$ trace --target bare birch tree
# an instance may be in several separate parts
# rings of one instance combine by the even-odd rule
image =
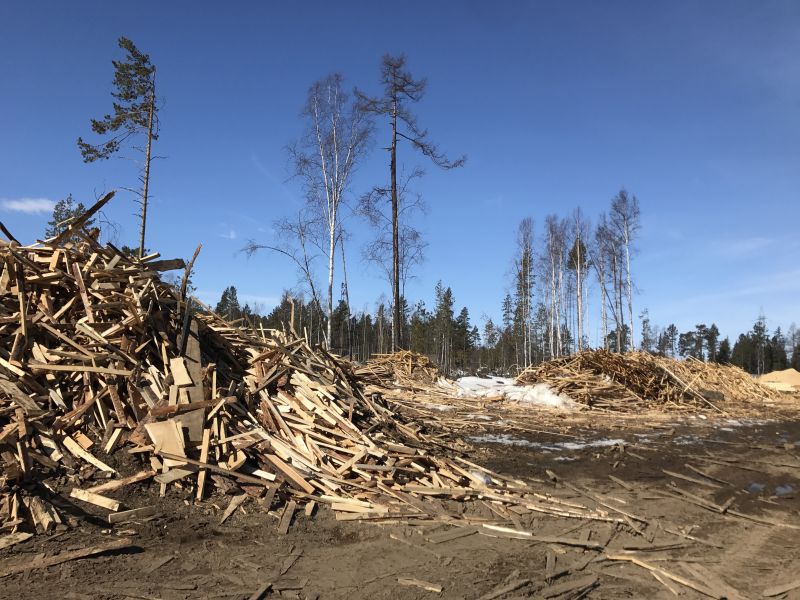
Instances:
[[[630,347],[635,350],[636,346],[634,332],[633,305],[632,299],[633,293],[633,288],[631,268],[631,258],[633,241],[640,228],[640,213],[639,202],[635,195],[631,195],[623,188],[612,201],[611,210],[611,223],[624,251],[625,264],[624,269],[626,281],[625,292],[627,298],[628,320],[630,330],[629,341]]]
[[[382,97],[369,97],[363,94],[359,95],[362,107],[369,113],[389,118],[391,126],[390,157],[390,179],[392,226],[393,279],[392,284],[392,347],[395,350],[400,348],[400,331],[402,323],[400,316],[400,246],[399,205],[397,177],[397,150],[398,138],[408,141],[412,147],[419,151],[436,165],[447,170],[461,166],[465,161],[464,156],[452,162],[428,139],[428,131],[418,125],[416,117],[408,110],[407,103],[420,101],[424,94],[427,83],[425,79],[415,80],[406,68],[406,59],[405,55],[393,56],[387,54],[383,57],[381,65],[381,82],[384,88]]]
[[[328,317],[326,343],[330,344],[332,323],[335,252],[341,229],[341,210],[345,194],[349,188],[351,176],[366,151],[372,128],[370,119],[360,103],[352,102],[342,88],[343,78],[341,74],[335,73],[316,82],[309,89],[306,104],[301,114],[307,121],[306,129],[300,140],[288,149],[295,173],[303,182],[309,210],[320,217],[327,242],[324,251],[328,260],[327,295],[327,309]]]
[[[548,215],[545,220],[544,245],[544,252],[540,259],[540,268],[546,282],[547,292],[548,334],[550,357],[557,357],[562,354],[564,347],[562,336],[563,326],[566,315],[564,308],[564,281],[566,238],[566,221],[560,219],[555,215]]]
[[[603,348],[608,351],[608,315],[607,310],[614,307],[608,289],[609,265],[609,255],[613,248],[613,241],[608,224],[607,216],[602,213],[595,228],[593,248],[590,252],[590,259],[595,269],[598,281],[600,296],[601,331]]]
[[[584,285],[588,269],[589,260],[587,255],[586,240],[588,236],[587,225],[580,208],[576,208],[573,213],[572,222],[573,241],[568,260],[568,266],[575,274],[575,291],[576,332],[577,350],[583,350],[584,315]]]
[[[531,218],[524,218],[519,225],[517,239],[517,255],[514,261],[514,271],[516,292],[515,297],[515,328],[520,339],[522,352],[522,368],[528,367],[532,362],[532,320],[534,275],[533,270],[533,222]]]

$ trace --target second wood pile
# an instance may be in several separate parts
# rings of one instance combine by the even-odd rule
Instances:
[[[571,356],[555,359],[527,369],[518,377],[518,383],[525,385],[544,383],[576,401],[592,408],[626,411],[657,407],[694,410],[701,408],[720,410],[718,404],[722,402],[748,402],[778,399],[779,393],[757,382],[743,370],[735,366],[704,362],[693,358],[681,361],[642,352],[613,353],[602,350],[588,350]]]
[[[377,385],[406,388],[427,387],[435,384],[441,377],[437,367],[426,356],[410,351],[403,350],[393,353],[376,355],[364,364],[356,368],[356,374],[364,381]]]

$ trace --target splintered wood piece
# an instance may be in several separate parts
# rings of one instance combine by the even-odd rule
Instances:
[[[411,586],[418,587],[427,591],[439,594],[443,591],[443,587],[440,585],[417,579],[413,578],[398,578],[397,580],[398,584],[405,586]]]
[[[242,494],[237,496],[233,496],[230,501],[228,506],[224,512],[220,520],[220,524],[224,524],[224,523],[249,496],[246,494]]]

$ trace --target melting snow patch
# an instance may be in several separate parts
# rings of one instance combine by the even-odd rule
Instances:
[[[490,378],[464,377],[456,381],[459,397],[476,397],[481,398],[501,396],[507,400],[544,406],[567,409],[576,407],[575,402],[565,395],[556,394],[547,384],[539,384],[532,386],[524,386],[516,385],[514,379],[497,377]]]
[[[535,442],[522,438],[518,438],[506,433],[501,434],[486,434],[471,436],[466,439],[473,443],[487,443],[536,448],[546,451],[572,451],[581,450],[587,448],[609,447],[626,443],[621,439],[604,439],[582,442],[567,442],[545,443]]]
[[[506,433],[500,434],[490,434],[486,434],[471,436],[467,438],[470,442],[477,443],[490,443],[517,446],[538,447],[542,445],[521,438],[516,438],[511,435]]]

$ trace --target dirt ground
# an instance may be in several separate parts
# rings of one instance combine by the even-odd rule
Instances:
[[[623,523],[582,520],[535,513],[518,516],[518,528],[539,537],[577,540],[587,547],[533,539],[514,539],[481,527],[462,530],[462,537],[440,541],[452,526],[435,522],[388,524],[337,522],[324,506],[308,517],[300,510],[286,536],[278,533],[279,512],[266,510],[252,499],[222,525],[219,518],[228,501],[218,497],[196,504],[173,490],[160,503],[160,514],[143,521],[109,527],[100,517],[74,511],[82,526],[35,537],[0,553],[0,569],[26,563],[33,559],[129,537],[135,545],[125,550],[7,576],[1,581],[0,598],[134,599],[249,598],[261,597],[318,598],[636,598],[706,597],[755,598],[767,589],[800,579],[800,418],[759,419],[644,417],[623,420],[593,415],[567,423],[553,418],[545,425],[532,418],[541,433],[504,430],[501,423],[479,431],[460,433],[472,446],[469,459],[493,470],[518,477],[561,501],[608,507],[609,516],[632,515]],[[130,492],[132,506],[157,502],[157,486],[138,484]],[[478,517],[491,516],[492,506],[479,502],[446,505]],[[703,594],[671,579],[662,572],[702,585]],[[777,598],[800,598],[800,587],[788,591],[772,590]],[[630,562],[631,556],[658,571],[659,581],[649,569]],[[441,593],[421,588],[419,581],[442,587]]]

